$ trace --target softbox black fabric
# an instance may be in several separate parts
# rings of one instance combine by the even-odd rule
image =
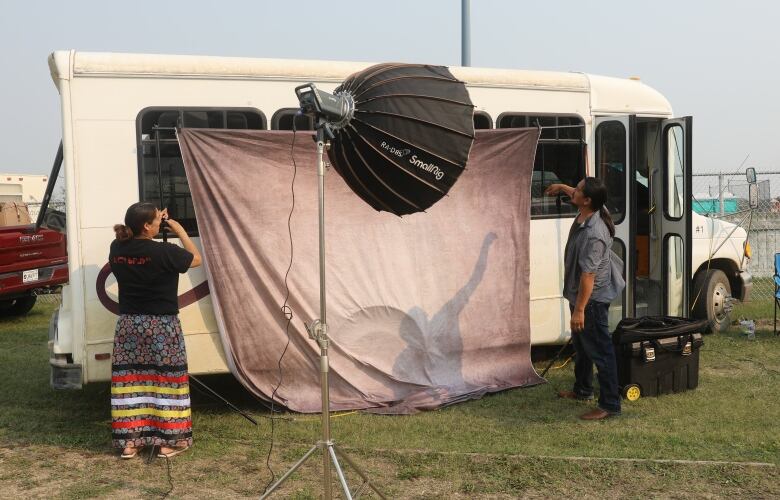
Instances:
[[[444,66],[397,64],[378,64],[351,76],[334,92],[351,94],[355,103],[354,116],[344,128],[338,130],[328,153],[331,163],[354,192],[375,209],[403,215],[424,211],[446,195],[465,168],[474,138],[473,105],[464,83],[458,80]]]

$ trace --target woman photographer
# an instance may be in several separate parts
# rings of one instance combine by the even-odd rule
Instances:
[[[597,366],[599,385],[598,407],[580,416],[583,420],[599,420],[620,414],[621,408],[616,360],[608,326],[609,303],[620,294],[625,285],[622,275],[622,263],[611,250],[615,229],[612,219],[605,206],[608,192],[605,186],[598,178],[586,177],[575,188],[561,184],[552,184],[545,190],[545,194],[552,196],[562,193],[570,196],[572,204],[578,208],[578,214],[570,230],[565,250],[563,295],[570,302],[572,341],[576,351],[575,368],[575,382],[572,391],[561,391],[558,396],[570,399],[593,400],[593,364]]]
[[[141,202],[131,205],[127,210],[123,224],[114,225],[116,238],[110,245],[109,264],[119,286],[119,315],[114,336],[111,387],[112,439],[114,447],[122,449],[122,459],[134,458],[143,446],[160,446],[160,457],[172,457],[189,448],[192,443],[191,415],[186,351],[178,313],[178,276],[201,264],[201,254],[179,223],[167,217],[167,210],[160,211],[152,203]],[[168,243],[154,241],[164,220],[180,240],[184,248]]]

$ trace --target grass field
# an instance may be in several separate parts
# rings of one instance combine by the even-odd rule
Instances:
[[[625,403],[623,416],[601,422],[583,422],[576,418],[589,404],[559,400],[554,393],[557,388],[568,388],[573,378],[571,364],[550,372],[547,385],[507,391],[475,401],[413,416],[380,416],[357,413],[341,413],[333,419],[333,436],[382,486],[389,498],[505,498],[579,497],[770,498],[780,496],[780,407],[776,390],[780,382],[780,339],[771,333],[771,322],[761,321],[755,341],[736,332],[706,337],[701,352],[700,385],[695,391]],[[80,391],[62,392],[50,390],[46,343],[48,322],[54,306],[43,304],[22,319],[0,319],[0,473],[0,497],[83,498],[162,498],[233,498],[258,497],[271,477],[265,463],[270,441],[269,414],[229,377],[204,377],[205,382],[259,419],[257,428],[200,392],[193,391],[194,449],[172,460],[169,484],[165,460],[120,462],[111,448],[108,384],[93,384]],[[278,476],[297,460],[319,436],[319,417],[284,413],[276,423],[271,465]],[[309,461],[285,486],[277,498],[319,498],[319,458]],[[771,306],[734,311],[749,316],[772,314]],[[350,484],[360,484],[348,469]]]

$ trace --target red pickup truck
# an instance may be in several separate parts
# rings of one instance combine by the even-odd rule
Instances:
[[[65,234],[51,229],[41,227],[36,230],[36,224],[26,224],[0,227],[0,316],[23,315],[30,311],[35,304],[37,295],[41,293],[49,293],[68,281],[68,262]]]

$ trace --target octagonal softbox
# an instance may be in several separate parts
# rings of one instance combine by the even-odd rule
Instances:
[[[445,196],[465,168],[474,138],[473,106],[465,84],[454,77],[447,67],[439,66],[389,63],[372,66],[350,76],[334,93],[349,93],[354,100],[354,115],[346,126],[336,131],[328,155],[331,163],[355,193],[375,209],[402,215],[424,211]]]

